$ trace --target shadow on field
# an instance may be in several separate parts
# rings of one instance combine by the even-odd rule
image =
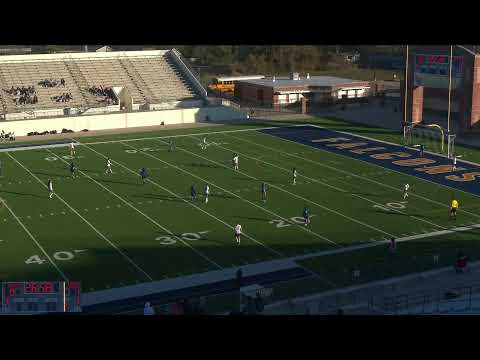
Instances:
[[[238,219],[252,220],[264,222],[268,222],[272,220],[270,219],[254,217],[251,217],[237,216]]]
[[[187,166],[194,167],[211,168],[223,168],[223,166],[215,165],[210,165],[199,163],[189,163],[191,164],[186,164]]]
[[[245,177],[241,178],[240,177],[236,177],[235,180],[249,181],[253,183],[258,183],[265,182],[271,184],[285,184],[285,182],[284,181],[280,181],[269,179],[260,179],[256,180],[249,178]]]
[[[172,202],[184,202],[182,199],[190,201],[190,199],[189,197],[185,197],[181,199],[179,199],[175,197],[171,197],[163,195],[155,194],[144,194],[142,195],[132,195],[132,197],[147,199],[152,200],[160,200]]]
[[[227,195],[214,194],[210,194],[209,197],[217,198],[230,199],[235,199],[235,197]]]
[[[119,181],[109,180],[102,178],[93,178],[97,181],[101,183],[106,183],[121,184],[133,186],[139,186],[143,185],[140,181],[138,182],[133,183],[131,182],[127,182]]]
[[[48,173],[37,171],[32,171],[33,174],[38,175],[42,175],[50,177],[64,177],[66,173],[60,174],[52,173]]]
[[[35,195],[37,194],[23,193],[9,191],[1,190],[0,193],[4,193],[16,195],[29,196],[40,198],[42,198],[45,196]]]

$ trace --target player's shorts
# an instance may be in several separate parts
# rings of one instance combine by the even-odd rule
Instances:
[[[457,208],[451,208],[451,214],[456,214]]]
[[[241,232],[239,232],[235,231],[235,236],[240,236],[241,234]]]

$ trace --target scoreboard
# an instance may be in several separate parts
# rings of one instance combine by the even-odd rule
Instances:
[[[72,281],[28,281],[26,282],[5,282],[1,284],[2,305],[0,314],[33,314],[59,312],[81,312],[81,287],[80,282]]]
[[[437,55],[415,54],[414,75],[414,86],[423,86],[431,88],[448,88],[450,68],[450,56],[446,55]],[[464,66],[463,61],[463,57],[458,56],[454,56],[452,64],[452,89],[461,86],[463,75]]]

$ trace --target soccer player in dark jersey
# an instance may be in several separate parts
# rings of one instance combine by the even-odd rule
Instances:
[[[70,164],[70,171],[72,178],[75,178],[76,168],[75,164],[72,161]]]
[[[262,201],[265,202],[266,202],[267,198],[267,184],[264,182],[262,182],[261,187],[261,191]]]
[[[423,157],[424,155],[425,146],[426,145],[422,144],[420,146],[420,157]]]
[[[310,222],[310,210],[306,207],[304,207],[303,211],[304,225],[307,226]]]
[[[197,197],[197,193],[196,190],[195,185],[192,185],[191,188],[191,200],[194,201],[195,201]]]
[[[146,168],[144,166],[140,171],[140,175],[142,179],[143,184],[146,184],[146,180],[148,177],[148,173]]]

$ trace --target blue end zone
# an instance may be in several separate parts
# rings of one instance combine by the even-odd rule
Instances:
[[[452,161],[442,156],[426,153],[421,158],[418,150],[344,133],[334,131],[310,125],[257,130],[261,132],[330,152],[360,160],[413,176],[475,195],[480,196],[480,166],[464,162],[457,159],[457,170],[452,172]],[[379,159],[381,153],[384,159]],[[361,150],[366,150],[362,154]],[[447,167],[440,168],[442,165]]]

